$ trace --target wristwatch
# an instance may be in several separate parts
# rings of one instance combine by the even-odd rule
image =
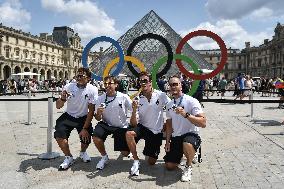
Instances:
[[[184,117],[185,118],[189,117],[191,114],[187,112],[186,113]]]

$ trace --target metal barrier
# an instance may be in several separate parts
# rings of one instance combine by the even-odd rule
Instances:
[[[53,97],[49,97],[48,100],[48,120],[47,137],[47,152],[40,155],[39,156],[40,159],[49,160],[49,159],[53,159],[60,156],[60,154],[56,152],[52,152],[52,139],[53,121],[53,102],[54,98]]]
[[[31,101],[28,101],[28,123],[27,121],[26,125],[31,125],[32,124],[31,119]],[[31,91],[29,91],[28,95],[28,99],[31,99]]]

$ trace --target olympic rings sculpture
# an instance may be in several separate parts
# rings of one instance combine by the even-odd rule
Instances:
[[[92,72],[92,78],[100,81],[109,74],[110,70],[117,64],[116,68],[111,75],[117,76],[123,68],[125,60],[127,61],[127,65],[132,74],[138,77],[139,73],[135,70],[132,64],[135,64],[141,71],[145,71],[144,65],[141,61],[136,58],[131,56],[131,54],[135,46],[141,41],[149,38],[158,40],[166,47],[168,55],[161,58],[154,64],[151,71],[152,79],[152,84],[153,88],[158,89],[157,82],[157,77],[159,78],[167,73],[171,66],[173,59],[175,59],[180,72],[192,79],[194,79],[193,85],[191,89],[188,93],[191,97],[196,91],[198,87],[200,80],[203,80],[214,77],[216,75],[221,72],[227,61],[227,49],[225,44],[221,37],[214,33],[210,31],[206,30],[198,30],[189,33],[181,40],[177,46],[176,50],[176,54],[173,54],[171,45],[169,43],[166,39],[159,35],[151,33],[144,34],[134,39],[127,49],[127,54],[128,55],[124,56],[123,50],[117,41],[109,37],[103,36],[98,37],[91,40],[86,46],[83,51],[82,56],[82,61],[83,67],[88,67],[88,54],[91,48],[96,44],[101,41],[110,42],[117,48],[119,56],[108,62],[103,73],[103,77],[99,76]],[[205,36],[210,38],[216,41],[220,48],[221,52],[221,60],[217,68],[210,73],[201,75],[198,69],[198,65],[193,62],[191,58],[181,54],[182,47],[192,38],[199,36]],[[191,73],[184,68],[181,62],[182,60],[189,64],[192,68],[195,73]],[[165,63],[166,61],[166,65],[161,72],[157,73],[161,65]]]

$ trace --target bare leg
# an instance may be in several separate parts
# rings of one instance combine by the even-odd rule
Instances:
[[[104,141],[101,139],[97,137],[93,137],[93,142],[94,142],[96,147],[103,157],[104,156],[106,155],[105,145],[104,147]]]
[[[56,140],[60,148],[66,157],[67,156],[72,156],[72,155],[69,148],[68,140],[66,139],[60,138],[56,138]]]
[[[131,153],[132,153],[134,161],[135,160],[139,160],[137,153],[136,147],[135,136],[136,138],[136,133],[133,131],[127,131],[126,134],[126,140]]]
[[[183,152],[185,156],[187,159],[187,166],[191,166],[192,162],[192,161],[194,158],[195,153],[196,153],[195,149],[194,149],[192,144],[184,142],[183,145]]]
[[[166,169],[170,171],[174,170],[178,168],[178,164],[169,162],[166,162],[165,165]]]
[[[90,144],[87,144],[81,143],[81,152],[85,152],[87,149],[89,145]]]

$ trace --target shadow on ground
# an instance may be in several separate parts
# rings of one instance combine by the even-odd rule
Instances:
[[[19,172],[27,173],[29,171],[28,170],[32,169],[37,171],[52,168],[58,170],[59,165],[64,161],[64,157],[62,156],[54,159],[48,160],[43,160],[38,158],[39,154],[32,154],[22,153],[18,153],[18,155],[23,156],[29,156],[33,158],[23,160],[20,165],[18,171]],[[96,163],[99,161],[100,157],[92,157],[92,161],[88,163],[84,163],[80,158],[76,158],[75,161],[75,163],[68,169],[71,169],[73,171],[84,171],[89,173],[94,171],[96,166]]]
[[[260,120],[262,119],[258,120],[255,119],[250,122],[253,122],[253,124],[258,124],[262,126],[280,126],[283,124],[281,122],[274,120]]]
[[[168,186],[174,184],[178,182],[182,174],[180,169],[173,171],[168,171],[164,168],[164,164],[162,160],[158,160],[157,164],[153,166],[149,166],[144,160],[141,161],[140,170],[140,174],[138,177],[134,176],[130,176],[130,174],[128,178],[138,183],[140,182],[149,181],[156,181],[156,185],[161,186]],[[86,176],[90,179],[93,179],[98,176],[105,177],[106,177],[117,174],[123,172],[127,172],[128,174],[133,162],[134,161],[124,160],[115,160],[111,159],[108,165],[102,170],[97,170]]]

